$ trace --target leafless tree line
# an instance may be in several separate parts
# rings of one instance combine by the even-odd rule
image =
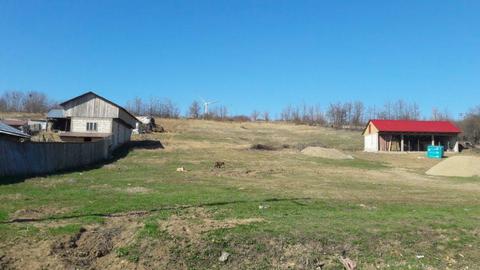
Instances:
[[[185,116],[188,118],[195,119],[200,119],[219,120],[221,121],[230,119],[229,118],[229,114],[228,109],[227,107],[223,105],[213,106],[209,107],[208,113],[204,113],[204,109],[199,101],[194,100],[189,107]]]
[[[38,113],[42,113],[46,112],[51,108],[56,106],[56,103],[49,99],[47,95],[41,92],[35,91],[30,91],[26,92],[20,91],[5,91],[0,97],[0,111],[5,112],[19,112]]]
[[[160,99],[156,97],[152,97],[148,100],[144,100],[139,97],[135,97],[135,98],[127,102],[126,109],[132,113],[136,115],[146,115],[165,118],[180,118],[180,110],[178,106],[169,99]]]
[[[326,125],[337,128],[361,128],[371,119],[415,120],[421,119],[421,112],[417,103],[413,102],[410,103],[403,100],[399,100],[392,102],[387,102],[382,106],[365,106],[362,101],[354,101],[331,103],[324,110],[318,105],[308,105],[304,104],[300,106],[287,105],[281,112],[279,120],[283,121],[308,124],[321,125]],[[447,120],[452,118],[447,110],[442,111],[437,108],[433,108],[430,119],[435,120]],[[256,115],[252,113],[252,121]]]
[[[467,113],[463,116],[463,118],[459,123],[460,126],[463,132],[463,139],[471,142],[475,144],[479,144],[480,142],[480,105],[478,105],[478,106],[472,109]]]
[[[327,122],[324,113],[319,105],[308,105],[304,103],[300,106],[296,106],[288,105],[281,111],[280,116],[280,120],[290,122],[310,124],[323,125]]]

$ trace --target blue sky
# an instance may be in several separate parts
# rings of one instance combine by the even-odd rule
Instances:
[[[95,0],[73,1],[34,1],[0,0],[0,93],[7,90],[36,90],[45,92],[58,100],[64,100],[91,89],[121,104],[136,96],[149,97],[168,97],[185,109],[192,100],[202,97],[221,101],[233,113],[250,113],[253,109],[268,110],[277,114],[285,105],[305,102],[325,107],[331,102],[362,99],[367,105],[379,104],[399,98],[420,104],[423,113],[428,115],[433,106],[446,107],[455,116],[480,102],[480,1],[278,1],[257,0],[253,1],[101,1]]]

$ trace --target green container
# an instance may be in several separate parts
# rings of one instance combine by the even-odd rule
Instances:
[[[427,154],[426,154],[428,158],[440,159],[443,157],[444,151],[444,147],[442,146],[437,146],[430,145],[427,149]]]

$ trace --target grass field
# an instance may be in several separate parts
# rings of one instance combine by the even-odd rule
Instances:
[[[372,154],[361,152],[362,138],[359,132],[275,123],[227,123],[187,120],[158,120],[168,132],[138,136],[135,140],[160,140],[164,148],[151,149],[135,148],[123,157],[102,166],[79,171],[27,179],[14,183],[0,185],[0,269],[343,269],[338,257],[345,256],[356,262],[359,269],[480,269],[480,178],[427,177],[424,172],[439,161],[424,159],[421,154]],[[303,155],[299,151],[307,146],[322,146],[340,149],[354,156],[354,160],[330,160]],[[251,146],[256,144],[268,145],[275,149],[270,151],[252,150]],[[222,251],[231,254],[225,262],[218,261]],[[225,168],[213,168],[216,161],[225,162]],[[178,167],[184,167],[187,172],[176,172]]]

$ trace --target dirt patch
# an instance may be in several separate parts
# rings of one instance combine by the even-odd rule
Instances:
[[[18,210],[11,215],[10,218],[12,220],[33,219],[35,219],[48,218],[46,217],[62,214],[67,212],[71,209],[67,208],[63,208],[43,207],[39,207],[37,208],[30,208],[22,209]]]
[[[101,225],[88,226],[81,228],[79,232],[72,236],[67,236],[51,245],[51,253],[60,259],[67,269],[104,269],[104,266],[116,264],[116,262],[120,261],[112,251],[116,248],[128,245],[134,238],[136,231],[142,226],[134,219],[122,217],[109,219],[108,223]]]
[[[119,217],[109,218],[105,224],[101,224],[87,225],[74,235],[56,237],[55,239],[41,240],[34,238],[24,238],[10,242],[6,245],[0,247],[0,269],[69,269],[134,269],[136,265],[131,265],[126,261],[118,257],[113,251],[117,248],[129,245],[133,240],[137,231],[142,225],[136,216],[132,217]]]
[[[191,209],[186,210],[185,214],[172,216],[166,221],[160,222],[160,227],[174,237],[183,238],[189,241],[197,242],[201,239],[202,233],[214,230],[220,229],[233,228],[240,225],[244,225],[259,222],[263,222],[264,220],[260,218],[236,219],[216,220],[211,218],[211,215],[202,208]]]
[[[254,144],[249,148],[252,150],[258,150],[269,151],[273,151],[277,150],[277,148],[271,145],[261,144]]]
[[[15,201],[20,200],[24,200],[28,197],[24,195],[19,193],[15,193],[13,194],[8,194],[0,195],[0,201],[4,200]]]
[[[446,176],[467,177],[480,176],[480,157],[472,156],[454,156],[446,159],[434,166],[425,173],[429,175]]]
[[[53,245],[52,252],[60,257],[65,264],[77,268],[88,268],[95,259],[107,255],[113,248],[112,238],[119,234],[119,229],[102,229],[98,228],[90,230],[83,228],[81,228],[79,232],[73,236],[68,237],[68,239],[59,242]]]
[[[151,190],[147,188],[138,186],[136,187],[118,188],[114,189],[118,191],[127,193],[132,194],[148,193],[152,191]]]
[[[50,249],[51,241],[45,240],[36,242],[30,239],[22,239],[22,240],[7,247],[5,246],[0,246],[0,269],[10,270],[17,269],[42,270],[45,269],[54,270],[59,269],[65,269],[57,258],[50,255]]]
[[[300,152],[305,155],[324,158],[331,159],[340,159],[338,160],[345,159],[353,159],[353,157],[342,152],[336,149],[331,148],[315,147],[307,147]]]

